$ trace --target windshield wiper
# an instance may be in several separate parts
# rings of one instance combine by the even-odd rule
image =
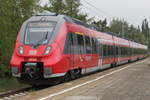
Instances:
[[[45,37],[45,41],[46,40],[48,39],[48,32],[49,34],[48,30]]]

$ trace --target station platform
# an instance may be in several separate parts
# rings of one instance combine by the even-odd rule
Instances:
[[[113,68],[83,77],[73,81],[66,83],[65,83],[50,87],[46,89],[29,93],[28,95],[18,98],[16,99],[19,100],[150,100],[150,58],[146,58],[148,59],[141,60],[128,64],[122,65],[118,67]]]

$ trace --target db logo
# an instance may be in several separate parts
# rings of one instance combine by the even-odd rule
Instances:
[[[37,51],[35,50],[30,50],[29,53],[29,55],[36,55],[37,53]]]

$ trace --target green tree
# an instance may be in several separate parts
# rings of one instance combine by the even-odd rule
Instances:
[[[146,40],[149,48],[150,50],[150,31],[149,24],[147,20],[148,19],[144,19],[142,23],[141,29],[142,27],[142,32],[145,36],[146,38],[147,36]]]
[[[142,31],[139,26],[137,27],[135,27],[135,26],[131,24],[130,26],[129,23],[123,20],[117,19],[113,19],[110,23],[109,29],[111,30],[108,30],[114,33],[118,34],[118,36],[132,40],[143,44],[146,44],[146,37],[142,32]],[[147,24],[144,26],[145,27]],[[145,30],[144,31],[145,33]]]
[[[63,0],[49,0],[49,3],[44,6],[45,11],[46,10],[50,10],[49,11],[61,14],[64,14],[66,11],[66,6]]]
[[[6,76],[8,75],[10,70],[9,69],[9,64],[13,49],[15,42],[16,37],[20,27],[24,20],[25,20],[31,16],[34,12],[35,14],[39,6],[38,4],[39,0],[5,0],[2,2],[0,2],[0,77],[2,76]]]
[[[125,38],[129,38],[129,34],[130,36],[129,31],[129,26],[128,22],[124,21],[125,20],[113,19],[110,23],[110,31],[117,34],[119,36]]]
[[[81,5],[80,0],[49,0],[49,4],[45,5],[44,9],[47,10],[52,11],[50,12],[54,12],[60,14],[64,14],[70,16],[74,18],[76,18],[82,21],[86,22],[87,20],[87,14],[85,13],[81,13],[80,11],[80,7]]]
[[[101,20],[101,19],[97,21],[93,20],[94,21],[90,24],[96,25],[99,29],[99,30],[103,32],[107,32],[109,29],[108,30],[109,27],[107,25],[107,19]]]
[[[150,32],[149,29],[149,25],[147,19],[144,19],[142,23],[142,33],[147,37],[149,37]]]
[[[121,26],[122,22],[121,24],[120,20],[116,19],[114,19],[110,22],[110,26],[108,27],[110,27],[110,31],[116,34],[120,34],[121,32]]]

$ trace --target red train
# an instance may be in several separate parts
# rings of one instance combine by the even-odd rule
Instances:
[[[25,83],[33,85],[40,85],[49,84],[63,80],[66,81],[77,78],[82,74],[88,73],[110,67],[113,67],[121,63],[130,62],[134,60],[141,59],[147,56],[147,46],[134,42],[124,39],[118,37],[110,34],[97,31],[96,28],[90,26],[78,20],[69,17],[64,15],[59,15],[50,13],[42,13],[36,16],[34,16],[24,22],[17,37],[16,43],[12,57],[11,62],[11,68],[13,76],[18,78],[19,81]]]

